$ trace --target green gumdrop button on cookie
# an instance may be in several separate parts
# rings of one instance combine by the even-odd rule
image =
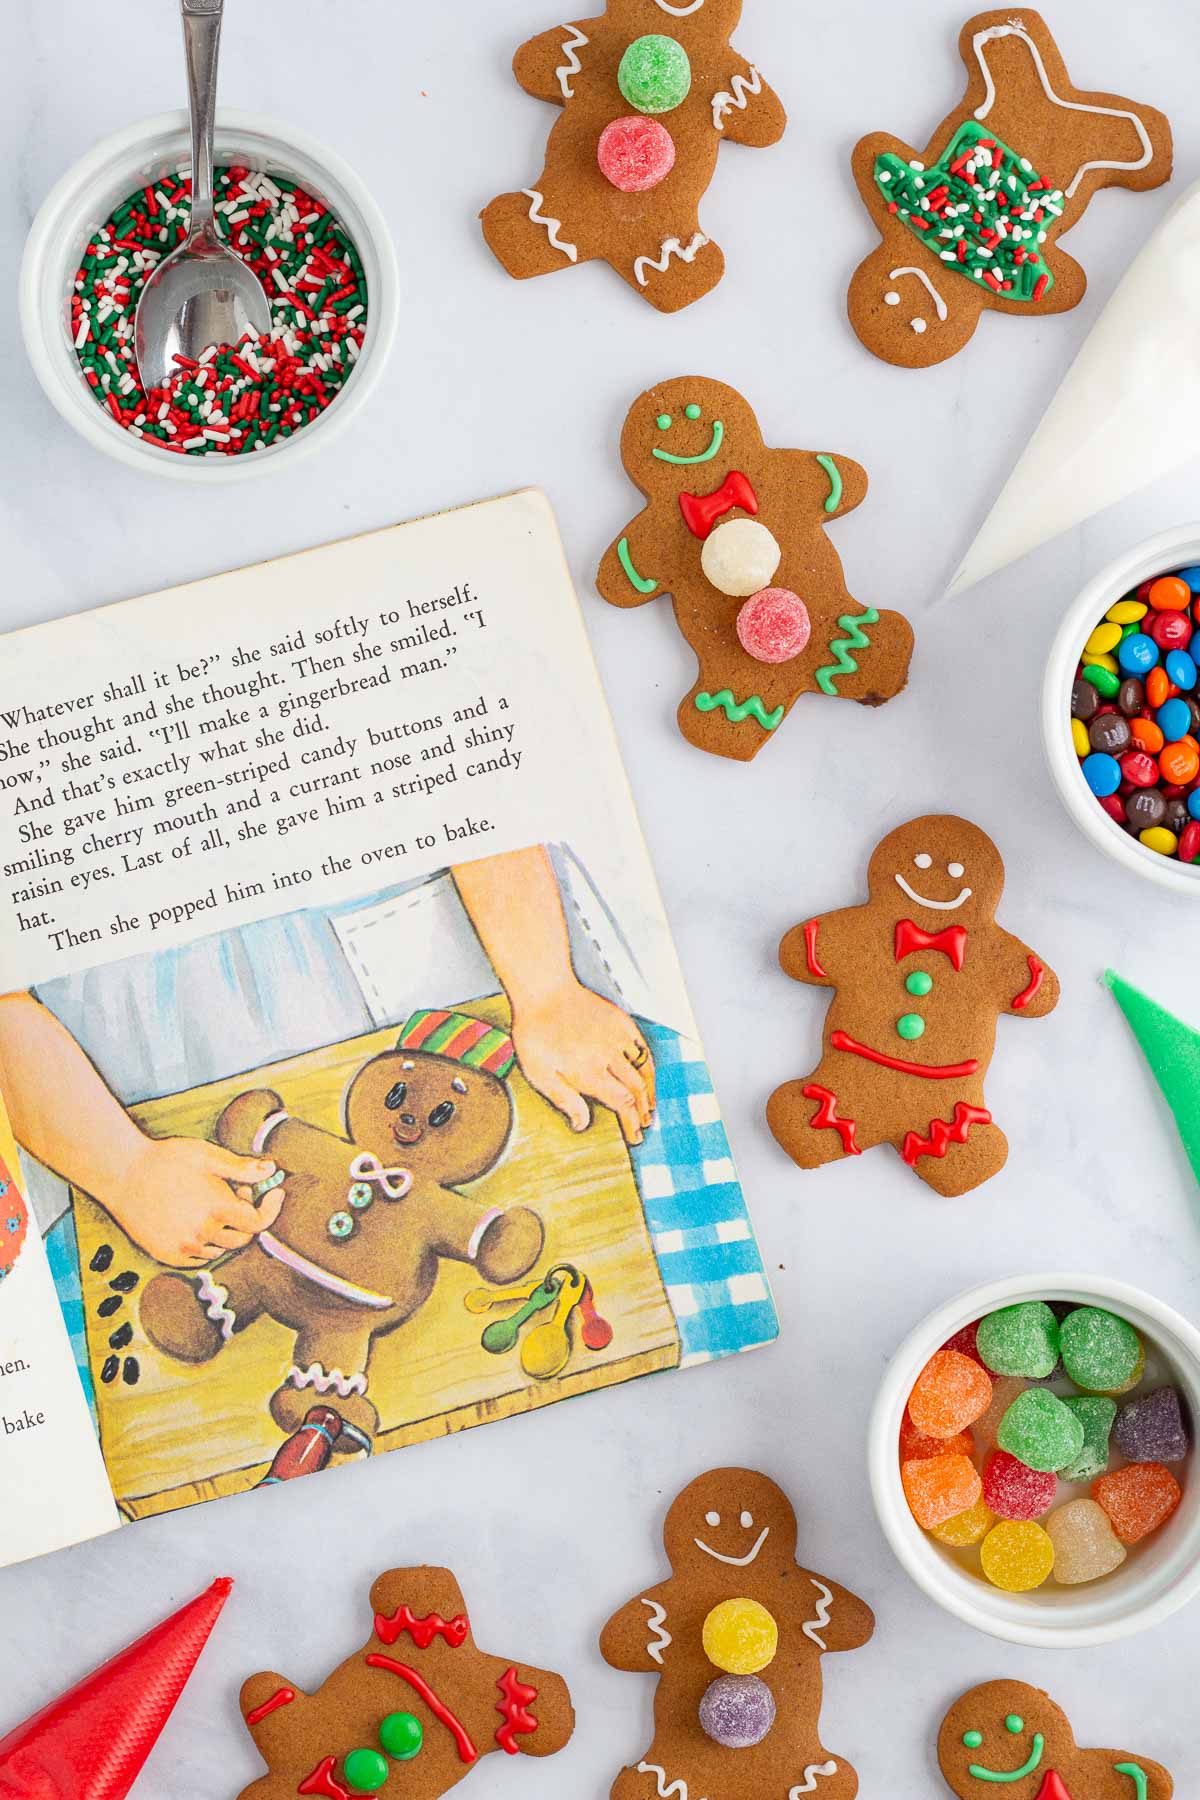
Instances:
[[[1045,1389],[1032,1387],[1018,1395],[1001,1420],[997,1435],[997,1445],[1031,1469],[1040,1472],[1057,1472],[1078,1457],[1084,1447],[1084,1427],[1082,1421],[1057,1396]]]
[[[994,1374],[1039,1379],[1049,1376],[1057,1366],[1060,1350],[1058,1322],[1051,1308],[1042,1301],[1020,1303],[989,1314],[978,1324],[977,1351],[985,1366]]]
[[[624,99],[640,113],[661,114],[675,109],[686,99],[691,87],[692,75],[689,57],[681,44],[671,37],[661,34],[650,34],[634,40],[624,52],[618,70],[618,85]]]

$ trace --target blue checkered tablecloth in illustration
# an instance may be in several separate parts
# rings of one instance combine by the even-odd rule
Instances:
[[[653,1246],[680,1333],[683,1366],[756,1347],[778,1337],[778,1318],[733,1162],[711,1075],[695,1044],[670,1029],[639,1019],[654,1056],[657,1082],[657,1113],[641,1144],[630,1151]]]

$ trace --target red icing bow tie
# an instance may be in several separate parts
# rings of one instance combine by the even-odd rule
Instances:
[[[733,509],[739,508],[755,516],[760,508],[755,491],[748,478],[742,473],[734,471],[730,473],[720,488],[708,496],[698,496],[684,492],[679,495],[680,509],[689,531],[698,539],[706,539],[719,519]]]
[[[895,932],[895,960],[900,961],[915,951],[929,949],[941,952],[948,957],[956,971],[963,970],[968,932],[963,926],[952,926],[932,934],[925,931],[910,920],[897,921]]]

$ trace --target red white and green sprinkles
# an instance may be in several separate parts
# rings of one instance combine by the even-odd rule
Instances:
[[[907,161],[888,151],[877,159],[874,176],[891,214],[896,215],[942,264],[989,286],[997,294],[1014,301],[1039,303],[1054,282],[1041,250],[1065,206],[1064,194],[1042,180],[1028,159],[1021,157],[974,119],[961,125],[940,160],[929,168],[918,161]]]
[[[236,455],[263,449],[311,424],[334,399],[352,372],[364,341],[368,303],[366,277],[355,245],[325,205],[293,181],[236,165],[216,170],[216,215],[219,232],[261,278],[271,301],[272,334],[210,349],[195,362],[178,356],[179,372],[165,387],[144,391],[135,361],[134,324],[138,300],[147,276],[187,235],[191,205],[191,180],[168,174],[128,196],[86,245],[71,297],[71,331],[84,378],[118,425],[168,451],[185,456]]]

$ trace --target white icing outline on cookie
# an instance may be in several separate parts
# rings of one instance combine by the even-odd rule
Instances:
[[[806,1765],[803,1783],[794,1785],[789,1792],[789,1800],[797,1800],[797,1797],[815,1791],[816,1785],[815,1776],[831,1776],[837,1773],[838,1764],[831,1759],[822,1765]]]
[[[909,899],[919,906],[939,911],[954,911],[963,904],[972,896],[973,890],[969,887],[964,887],[955,900],[938,900],[924,898],[913,889],[903,876],[898,873],[893,878]]]
[[[673,1641],[671,1634],[665,1629],[666,1611],[661,1603],[643,1596],[641,1604],[651,1612],[647,1627],[654,1633],[653,1641],[647,1643],[647,1653],[659,1666],[663,1667],[663,1654]]]
[[[691,4],[681,5],[670,4],[670,0],[656,0],[656,4],[665,12],[674,17],[686,17],[700,10],[704,4],[706,0],[691,0]]]
[[[358,1373],[348,1377],[338,1368],[326,1371],[320,1363],[313,1362],[303,1371],[294,1363],[288,1372],[288,1382],[295,1388],[302,1391],[312,1386],[321,1396],[333,1391],[343,1400],[353,1395],[365,1396],[367,1389],[366,1374]]]
[[[723,117],[732,109],[747,110],[747,95],[759,96],[762,91],[763,84],[760,71],[753,64],[748,79],[739,72],[732,77],[729,90],[722,90],[714,96],[712,104],[714,128],[720,131],[724,130]]]
[[[764,1527],[749,1553],[740,1557],[736,1557],[722,1553],[712,1548],[697,1537],[692,1541],[703,1551],[715,1560],[733,1567],[745,1567],[754,1562],[769,1534],[770,1527]]]
[[[634,262],[634,274],[638,284],[644,288],[648,283],[647,269],[665,273],[673,256],[688,264],[692,263],[699,251],[708,245],[711,240],[698,229],[686,249],[677,236],[664,240],[657,260],[649,256],[639,256]]]
[[[831,1614],[832,1591],[822,1582],[815,1577],[810,1577],[812,1584],[818,1591],[818,1605],[814,1617],[803,1624],[802,1631],[822,1652],[828,1648],[824,1641],[818,1634],[818,1629],[823,1630],[829,1626]]]
[[[568,27],[570,36],[564,40],[560,48],[566,59],[555,71],[564,99],[568,100],[574,98],[574,87],[570,84],[572,76],[581,73],[582,65],[576,51],[591,42],[575,24]]]
[[[552,247],[558,250],[574,264],[578,259],[578,249],[576,245],[567,241],[559,236],[562,224],[561,219],[552,217],[538,210],[543,204],[545,196],[540,191],[532,189],[522,189],[521,193],[532,200],[528,215],[530,221],[543,226],[546,230]]]
[[[661,1766],[643,1761],[637,1765],[637,1772],[641,1774],[654,1774],[656,1778],[656,1786],[659,1800],[672,1800],[675,1795],[681,1800],[689,1800],[689,1792],[687,1782],[679,1778],[667,1785],[666,1771]]]

